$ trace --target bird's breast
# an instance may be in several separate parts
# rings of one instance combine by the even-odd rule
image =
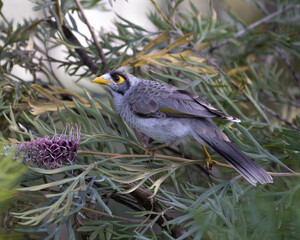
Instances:
[[[175,142],[178,143],[185,140],[190,134],[190,128],[188,123],[185,123],[185,119],[162,118],[156,119],[158,118],[146,118],[140,117],[136,115],[131,112],[130,113],[126,111],[121,111],[120,114],[123,119],[129,124],[133,127],[142,132],[153,139],[161,143],[167,143],[167,144]]]
[[[130,107],[126,100],[126,94],[123,98],[123,96],[116,95],[114,98],[114,102],[117,110],[122,119],[134,128],[142,132],[153,139],[161,143],[174,143],[174,142],[178,143],[185,140],[191,136],[189,118],[184,118],[158,118],[152,117],[154,118],[141,117],[132,112]]]

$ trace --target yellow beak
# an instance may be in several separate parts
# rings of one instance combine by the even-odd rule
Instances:
[[[112,83],[110,81],[105,79],[101,77],[96,77],[95,80],[94,78],[92,82],[95,83],[105,84]]]

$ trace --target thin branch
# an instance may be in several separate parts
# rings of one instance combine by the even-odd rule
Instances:
[[[295,9],[300,8],[300,4],[292,4],[294,5],[285,6],[287,7],[283,8],[282,9],[270,14],[259,20],[251,24],[247,27],[246,28],[239,31],[234,34],[234,39],[240,38],[241,37],[245,34],[251,30],[264,23],[269,21],[273,18],[286,12]],[[228,39],[226,40],[220,44],[212,48],[211,51],[213,51],[218,48],[219,48],[231,42],[231,39]]]
[[[99,71],[99,68],[94,62],[88,55],[85,50],[84,50],[80,48],[76,48],[75,50],[78,54],[83,63],[95,74]],[[81,47],[81,45],[77,38],[74,35],[66,26],[62,26],[62,29],[65,36],[71,43],[77,46]],[[53,20],[48,19],[47,22],[50,26],[56,29],[58,28],[56,22],[52,21]]]
[[[259,105],[262,109],[266,111],[273,116],[279,120],[283,122],[298,132],[300,132],[300,129],[295,125],[291,123],[287,120],[280,116],[276,113],[270,109],[264,106],[263,104],[259,103]]]
[[[62,13],[60,7],[59,0],[55,0],[55,10],[61,24],[62,25],[64,25],[64,21]]]
[[[90,208],[84,207],[82,207],[82,209],[88,211],[88,212],[92,212],[100,215],[112,218],[124,221],[125,222],[137,223],[141,223],[141,220],[136,220],[123,217],[115,215],[111,215],[105,212],[98,211]],[[48,199],[46,196],[33,194],[23,193],[18,192],[10,197],[10,198],[19,197],[33,198],[38,199]],[[63,202],[64,203],[66,203],[65,199]]]
[[[285,52],[281,47],[278,47],[276,48],[283,60],[286,64],[290,71],[292,75],[298,84],[300,88],[300,79],[295,72],[295,71],[292,67],[290,62]]]
[[[141,223],[141,221],[140,220],[136,220],[123,217],[115,215],[111,215],[105,212],[100,211],[85,207],[82,207],[82,209],[90,212],[98,214],[104,216],[120,220],[127,222],[134,223]]]
[[[11,26],[10,22],[9,22],[5,16],[4,17],[3,11],[0,11],[0,15],[8,26]]]
[[[84,12],[80,2],[79,0],[75,0],[76,6],[77,4],[78,9],[82,16],[85,22],[88,27],[93,39],[95,44],[100,58],[102,62],[103,68],[103,72],[105,72],[107,68],[107,64],[104,53],[99,41],[98,40],[93,27],[90,24]]]
[[[111,158],[109,159],[124,158],[152,158],[153,156],[149,154],[118,154],[102,152],[95,152],[83,150],[79,150],[78,153],[79,154],[99,155],[104,156],[108,156]],[[159,158],[173,161],[186,162],[190,162],[195,163],[200,161],[198,160],[192,160],[184,158],[177,157],[159,154],[155,154],[154,157],[155,159],[155,157]],[[201,162],[203,162],[202,160]]]
[[[110,159],[121,158],[149,158],[153,157],[149,154],[150,155],[143,154],[145,155],[133,154],[118,154],[102,152],[95,152],[82,150],[78,150],[78,154],[88,154],[106,156],[110,156]],[[192,160],[184,158],[177,157],[159,154],[155,154],[155,157],[168,160],[174,161],[185,162],[190,162],[191,164],[200,163],[198,162],[203,163],[205,162],[201,160]],[[284,173],[268,172],[270,175],[275,176],[300,176],[300,173],[294,172],[288,173]],[[217,161],[213,160],[211,161],[212,165],[225,168],[233,169],[233,167],[227,164],[221,163]]]
[[[173,28],[175,29],[176,27],[175,23],[171,22],[164,13],[161,9],[157,4],[155,1],[156,0],[151,0],[152,4],[154,5],[157,10],[161,15],[166,22]]]
[[[292,173],[282,173],[272,172],[268,172],[271,176],[276,177],[297,177],[295,176],[300,177],[300,173],[296,172]]]
[[[149,191],[141,188],[139,188],[134,191],[130,193],[138,202],[144,208],[148,211],[152,211],[157,213],[159,214],[163,213],[157,220],[156,222],[160,227],[160,228],[165,230],[168,231],[168,227],[165,223],[164,218],[168,221],[170,221],[174,219],[174,218],[169,216],[168,214],[162,212],[164,212],[164,211],[158,203],[153,201],[153,198],[151,198],[152,194],[153,193]],[[181,236],[187,232],[179,226],[177,224],[171,231],[171,235],[175,238],[177,238]],[[126,189],[130,189],[134,187],[134,184],[125,184],[122,186]],[[157,214],[154,214],[150,215],[151,220],[152,219],[156,218]]]
[[[110,198],[116,201],[117,202],[122,204],[136,211],[142,211],[142,208],[141,208],[137,206],[137,202],[134,202],[133,204],[133,199],[129,199],[128,197],[126,198],[125,196],[127,195],[121,195],[113,193],[114,194],[109,195],[109,199]]]
[[[45,63],[44,64],[41,60],[40,62],[40,65],[44,67],[44,69],[48,71],[55,80],[59,85],[62,88],[64,88],[64,86],[60,80],[55,73],[53,69],[53,64],[52,66],[51,61],[48,61]],[[47,63],[50,65],[48,66],[50,67],[46,66],[46,63]]]
[[[290,10],[291,10],[295,9],[300,8],[300,4],[294,4],[292,5],[286,6],[286,7],[271,14],[266,16],[263,18],[251,24],[246,28],[242,30],[241,30],[234,35],[235,38],[238,38],[242,36],[249,31],[255,28],[263,23],[267,22],[273,18],[286,12]]]

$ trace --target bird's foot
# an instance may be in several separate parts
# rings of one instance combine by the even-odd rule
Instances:
[[[213,161],[210,156],[205,146],[203,145],[202,145],[205,155],[205,164],[206,168],[210,171],[211,169],[212,171]]]
[[[162,144],[152,148],[151,147],[146,149],[147,152],[150,156],[152,162],[155,158],[155,152],[160,149],[167,147],[169,147],[173,145],[175,141],[169,144]]]

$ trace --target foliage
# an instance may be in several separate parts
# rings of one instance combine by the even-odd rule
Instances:
[[[202,14],[196,5],[182,0],[168,1],[162,9],[152,0],[154,10],[147,15],[157,30],[151,31],[117,15],[115,32],[96,32],[91,28],[92,39],[80,34],[79,22],[88,23],[83,9],[98,9],[100,13],[119,3],[113,1],[66,1],[34,0],[35,6],[33,10],[45,14],[42,19],[27,20],[16,26],[7,20],[0,1],[1,18],[0,27],[0,118],[1,138],[12,141],[7,146],[32,143],[46,139],[50,141],[60,134],[64,136],[67,123],[80,126],[80,143],[77,157],[71,165],[66,162],[57,168],[49,169],[42,164],[37,167],[33,161],[27,162],[28,170],[24,175],[14,201],[14,208],[7,208],[2,222],[8,232],[16,230],[24,234],[23,239],[57,239],[65,233],[71,239],[291,239],[296,239],[300,235],[299,180],[300,121],[299,28],[300,5],[293,1],[246,1],[260,11],[261,17],[253,24],[248,24],[228,9],[214,9],[212,4],[210,13]],[[90,79],[109,70],[124,66],[136,76],[170,83],[182,89],[188,89],[203,97],[224,112],[241,118],[242,124],[219,121],[218,124],[243,152],[274,175],[274,184],[254,187],[247,184],[215,154],[211,153],[215,165],[212,172],[208,172],[203,166],[205,158],[201,147],[193,141],[180,146],[167,147],[157,151],[153,160],[146,149],[149,139],[127,125],[117,114],[112,103],[105,95],[85,90],[82,95],[71,91],[56,74],[56,66],[63,68],[66,74],[80,79]],[[8,190],[24,171],[19,162],[11,155],[1,158],[0,176],[10,183],[1,182]],[[31,78],[24,82],[22,74],[14,73],[16,67],[26,70]],[[51,51],[58,48],[66,50],[64,59],[54,56]],[[218,17],[227,14],[227,20]],[[79,34],[82,38],[81,42],[76,38]],[[12,173],[11,168],[18,170]],[[8,198],[11,194],[0,199]]]
[[[23,174],[26,172],[26,168],[19,159],[15,158],[15,150],[7,145],[7,142],[0,142],[0,157],[1,155],[0,162],[0,213],[4,216],[8,217],[8,213],[9,209],[12,205],[12,201],[11,201],[17,192],[17,187]],[[5,235],[5,230],[1,227],[1,231],[0,238],[3,239]],[[22,235],[16,233],[11,234],[11,236],[17,237]],[[3,224],[2,218],[0,221],[1,225]],[[11,224],[6,223],[8,227]]]

